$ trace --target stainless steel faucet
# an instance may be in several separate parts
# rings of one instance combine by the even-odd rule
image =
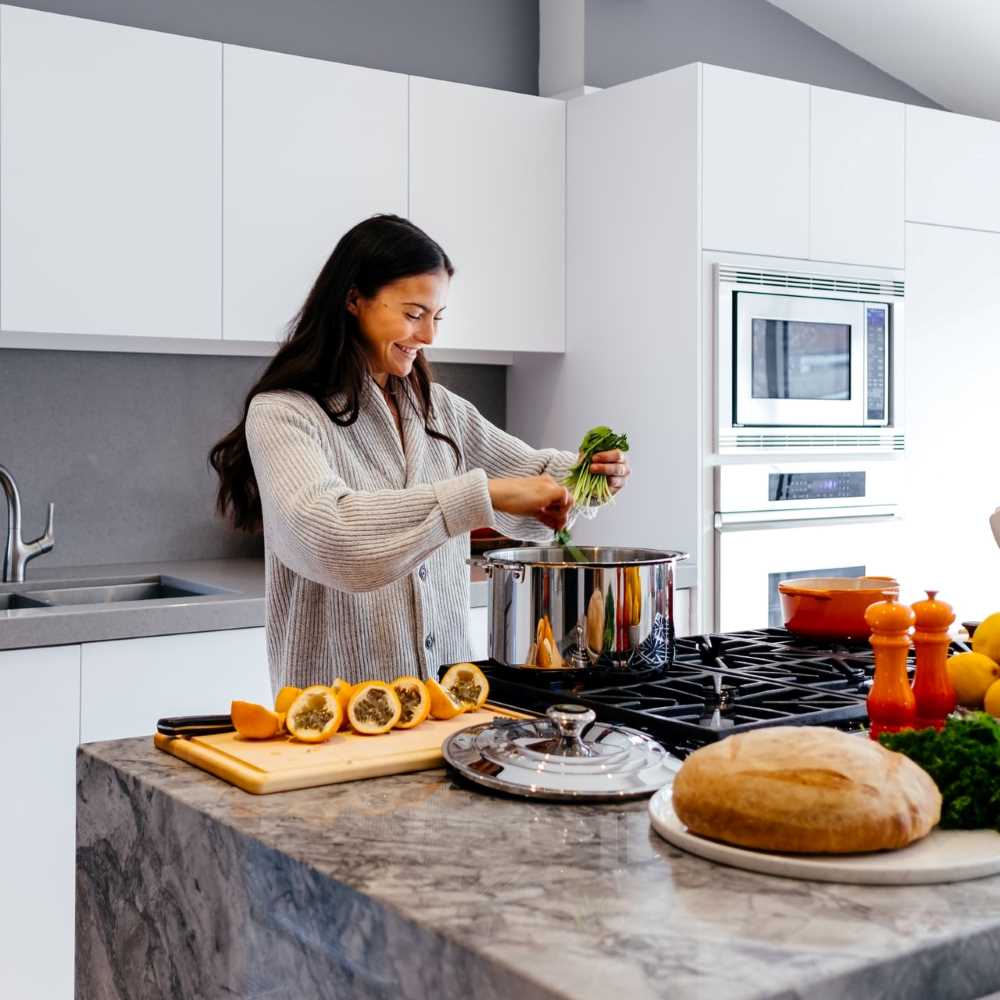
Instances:
[[[47,522],[45,532],[42,536],[31,542],[24,542],[21,536],[21,505],[19,492],[14,478],[5,467],[0,466],[0,483],[6,495],[8,509],[6,546],[4,550],[2,582],[23,582],[27,562],[37,556],[49,552],[54,547],[53,517],[54,503],[48,503]]]

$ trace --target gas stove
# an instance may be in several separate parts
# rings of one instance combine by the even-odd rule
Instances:
[[[808,642],[778,628],[688,637],[677,639],[673,665],[661,671],[584,672],[520,670],[489,662],[479,664],[489,679],[492,702],[539,713],[564,700],[593,708],[599,720],[618,723],[646,732],[679,756],[731,734],[774,725],[823,725],[856,732],[867,727],[866,698],[874,673],[874,655],[868,643],[852,645]]]

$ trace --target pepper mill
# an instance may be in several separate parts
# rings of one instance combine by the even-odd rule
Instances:
[[[867,707],[870,724],[870,738],[877,741],[881,732],[895,732],[915,726],[916,704],[907,673],[907,656],[910,642],[908,632],[915,619],[914,611],[891,596],[886,600],[872,604],[865,610],[865,619],[873,631],[870,640],[875,656],[875,673],[873,685],[867,697]]]
[[[942,729],[947,716],[956,708],[956,693],[950,680],[946,666],[950,644],[948,629],[955,619],[952,607],[945,602],[936,600],[937,591],[928,590],[926,599],[911,605],[916,618],[913,641],[916,652],[916,672],[913,689],[916,705],[916,727]]]

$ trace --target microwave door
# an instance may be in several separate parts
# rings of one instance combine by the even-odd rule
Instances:
[[[864,396],[866,371],[864,308],[859,302],[737,292],[734,346],[734,423],[745,426],[862,426],[865,421]]]

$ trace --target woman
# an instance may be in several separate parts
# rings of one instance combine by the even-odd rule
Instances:
[[[470,403],[434,383],[421,349],[433,343],[454,268],[444,251],[421,230],[403,218],[382,214],[358,224],[339,241],[292,325],[291,333],[247,397],[242,422],[212,449],[210,461],[220,478],[217,509],[243,531],[263,530],[266,556],[266,632],[272,686],[328,683],[338,675],[352,682],[411,674],[436,677],[438,665],[467,659],[469,530],[490,525],[520,539],[546,541],[565,524],[572,500],[560,482],[576,458],[574,453],[533,449],[489,423]],[[630,470],[621,452],[597,454],[591,468],[608,476],[611,490],[619,490]]]

